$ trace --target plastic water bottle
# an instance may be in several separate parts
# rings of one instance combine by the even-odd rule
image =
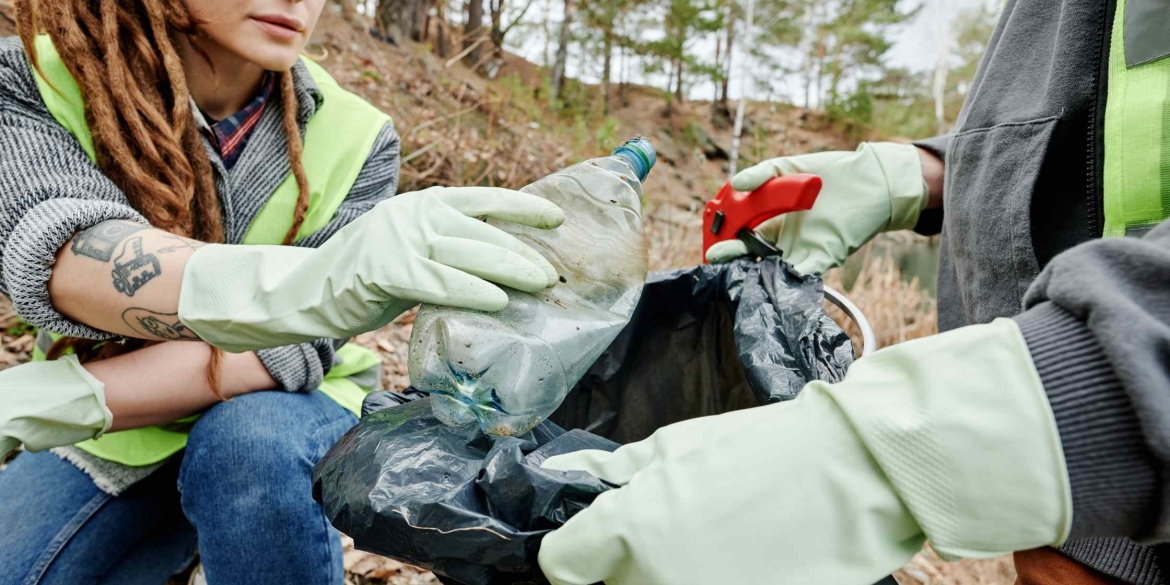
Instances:
[[[448,307],[423,305],[416,318],[409,348],[409,375],[414,388],[431,393],[435,415],[450,426],[476,422],[488,434],[503,436],[519,435],[533,428],[556,409],[573,386],[627,324],[638,301],[647,273],[648,261],[641,214],[642,183],[657,159],[651,144],[640,136],[619,146],[609,157],[594,159],[567,168],[520,189],[558,204],[565,211],[566,223],[554,230],[542,230],[489,220],[491,224],[517,237],[547,258],[561,276],[555,286],[535,295],[505,288],[511,302],[502,312],[488,313]]]

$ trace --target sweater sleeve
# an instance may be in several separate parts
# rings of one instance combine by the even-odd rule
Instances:
[[[369,210],[379,202],[393,196],[397,188],[399,176],[399,138],[392,125],[386,125],[376,139],[369,158],[364,165],[350,192],[327,225],[299,241],[298,246],[318,247],[344,226]],[[334,364],[336,350],[345,340],[320,339],[315,342],[260,350],[257,354],[269,373],[282,389],[289,391],[309,391],[317,388]]]
[[[55,121],[42,102],[22,49],[16,39],[0,39],[0,134],[0,290],[11,297],[15,308],[22,318],[36,327],[71,336],[104,339],[112,335],[69,319],[54,309],[49,299],[48,284],[57,251],[78,231],[110,219],[121,219],[147,223],[129,204],[125,196],[91,161],[71,134]]]
[[[1026,312],[1016,317],[1054,412],[1072,488],[1074,519],[1071,538],[1124,537],[1152,541],[1170,541],[1170,478],[1159,472],[1170,463],[1170,222],[1164,222],[1142,238],[1103,238],[1077,246],[1053,258],[1025,295]]]
[[[400,139],[393,126],[387,123],[376,139],[371,152],[348,195],[341,204],[328,224],[299,241],[297,245],[311,247],[318,247],[344,226],[371,209],[378,203],[391,197],[396,193],[399,180],[400,158]]]

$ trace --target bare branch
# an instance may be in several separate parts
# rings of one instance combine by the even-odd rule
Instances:
[[[502,34],[504,37],[515,26],[520,23],[526,13],[529,9],[534,3],[534,0],[528,0],[527,4],[524,7],[520,13],[513,21],[513,22],[503,29]]]

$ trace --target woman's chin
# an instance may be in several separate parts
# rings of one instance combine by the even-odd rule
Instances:
[[[246,54],[242,56],[247,60],[269,71],[281,72],[290,70],[299,58],[301,47],[299,43],[294,47],[264,43],[263,46],[250,47]]]
[[[297,59],[300,59],[301,54],[293,54],[288,56],[272,57],[267,57],[267,59],[255,59],[251,61],[266,70],[281,73],[290,69],[296,64]]]

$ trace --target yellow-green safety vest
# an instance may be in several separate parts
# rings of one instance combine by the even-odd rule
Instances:
[[[1170,217],[1170,56],[1133,66],[1127,66],[1124,40],[1125,0],[1117,0],[1110,44],[1104,136],[1104,237],[1139,235]]]
[[[309,206],[304,221],[297,234],[300,239],[324,227],[349,193],[384,126],[392,122],[388,116],[357,96],[345,90],[322,68],[310,60],[302,59],[323,96],[323,102],[306,125],[304,136],[303,163],[311,190]],[[37,60],[43,75],[35,75],[41,97],[53,117],[74,136],[91,159],[96,161],[93,139],[86,121],[83,99],[79,88],[47,35],[36,37]],[[162,461],[186,447],[187,429],[198,416],[193,416],[164,427],[151,427],[104,434],[100,439],[81,442],[77,446],[101,458],[132,466],[146,466]],[[348,410],[357,413],[376,376],[381,361],[373,351],[349,342],[337,351],[339,362],[326,376],[319,390]],[[295,179],[290,173],[268,200],[247,231],[243,244],[280,244],[291,225],[298,192]],[[34,360],[46,358],[40,346],[34,350]]]

